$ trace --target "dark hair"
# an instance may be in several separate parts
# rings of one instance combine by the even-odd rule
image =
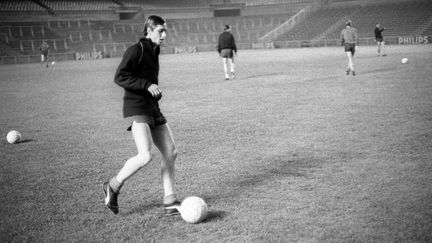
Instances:
[[[147,36],[148,33],[147,30],[149,27],[152,31],[157,25],[164,25],[166,22],[167,21],[163,18],[159,16],[153,15],[152,15],[148,17],[144,24],[144,31],[143,29],[144,36]]]
[[[224,28],[224,30],[229,30],[230,28],[230,26],[229,25],[225,25]]]
[[[352,21],[351,20],[347,20],[346,22],[346,26],[351,26],[352,25]]]

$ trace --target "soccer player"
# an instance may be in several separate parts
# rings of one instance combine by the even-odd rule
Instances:
[[[131,132],[137,148],[137,154],[127,160],[117,175],[112,178],[103,184],[105,196],[105,204],[114,214],[118,214],[119,208],[117,199],[121,188],[127,179],[128,179],[152,160],[152,143],[158,148],[162,156],[161,171],[164,193],[163,201],[164,205],[164,211],[166,215],[173,215],[179,213],[175,206],[181,205],[177,199],[174,188],[174,163],[177,156],[177,152],[172,133],[163,114],[161,112],[158,102],[162,96],[162,92],[158,85],[159,61],[160,45],[166,37],[166,21],[162,17],[153,15],[148,17],[144,25],[144,38],[142,38],[135,44],[129,47],[124,54],[115,74],[114,82],[124,89],[123,108],[123,116],[129,122],[129,126],[127,130]]]
[[[381,28],[380,24],[377,24],[374,30],[375,35],[375,39],[377,43],[378,50],[377,51],[377,56],[381,56],[381,52],[382,54],[382,56],[386,56],[385,51],[385,44],[384,39],[382,33],[385,29],[386,28]]]
[[[234,79],[235,77],[235,71],[234,54],[237,54],[237,49],[234,37],[231,32],[231,28],[229,25],[225,25],[224,28],[224,32],[223,32],[219,35],[218,42],[217,50],[222,58],[224,71],[225,73],[225,80],[229,80],[230,76],[228,72],[228,70],[230,70],[231,78]],[[229,69],[228,67],[229,64]]]
[[[46,41],[47,40],[43,40],[42,44],[40,45],[39,49],[41,52],[41,65],[43,65],[45,61],[46,63],[46,68],[50,67],[49,66],[49,60],[48,56],[50,47]]]
[[[357,50],[358,40],[357,28],[352,27],[352,22],[353,21],[349,20],[346,23],[346,27],[341,31],[341,35],[342,45],[344,45],[344,49],[348,59],[348,68],[346,72],[347,75],[349,75],[351,70],[353,76],[357,75],[356,74],[354,70],[353,58],[356,50]]]

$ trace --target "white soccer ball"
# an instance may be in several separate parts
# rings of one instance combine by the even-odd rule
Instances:
[[[56,62],[54,61],[52,61],[51,64],[53,66],[55,66]]]
[[[180,207],[180,212],[181,216],[186,222],[191,223],[193,224],[198,223],[205,219],[207,215],[207,205],[203,199],[199,197],[194,196],[190,196],[183,200]]]
[[[402,58],[401,61],[402,64],[404,64],[408,63],[408,58]]]
[[[15,130],[10,131],[7,135],[7,137],[6,137],[8,142],[12,144],[18,143],[21,139],[21,133]]]

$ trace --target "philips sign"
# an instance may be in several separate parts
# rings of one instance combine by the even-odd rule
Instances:
[[[413,44],[427,44],[429,43],[428,36],[409,36],[405,37],[398,37],[398,44],[402,45]]]

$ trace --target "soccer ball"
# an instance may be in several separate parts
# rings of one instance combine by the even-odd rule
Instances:
[[[401,61],[402,64],[404,64],[408,63],[408,58],[402,58]]]
[[[55,66],[56,62],[55,64],[55,61],[52,61],[51,64],[53,66]]]
[[[21,139],[21,133],[15,130],[10,131],[7,135],[7,137],[6,137],[8,142],[12,144],[18,143]]]
[[[198,223],[205,219],[207,215],[207,205],[203,199],[199,197],[194,196],[190,196],[183,200],[180,207],[180,212],[181,216],[186,222],[191,223],[193,224]]]

